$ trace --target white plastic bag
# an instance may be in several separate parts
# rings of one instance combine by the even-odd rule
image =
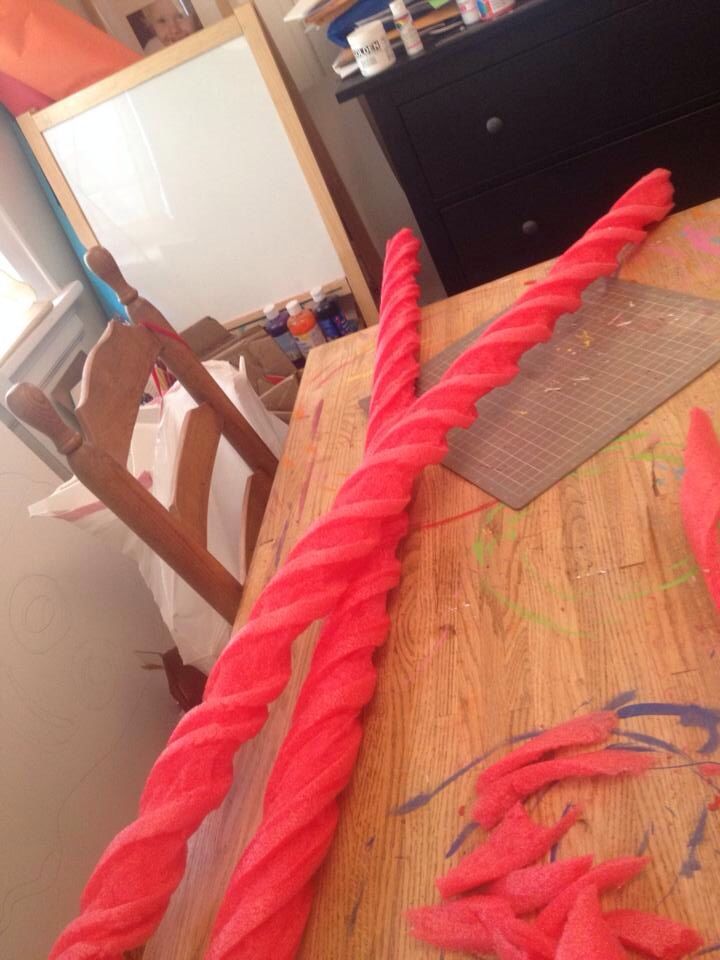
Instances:
[[[58,488],[51,496],[29,507],[31,516],[56,517],[79,525],[134,560],[154,597],[184,661],[207,672],[229,639],[231,626],[174,571],[74,477]],[[132,441],[128,467],[164,506],[170,502],[179,439],[184,418],[196,404],[180,384],[176,383],[164,396],[162,406],[158,401],[141,408]],[[214,467],[208,507],[208,549],[242,584],[246,578],[245,534],[246,492],[251,470],[223,436],[219,443]],[[238,369],[222,361],[209,361],[203,364],[275,455],[279,457],[287,432],[287,426],[267,411],[247,381],[242,357]]]

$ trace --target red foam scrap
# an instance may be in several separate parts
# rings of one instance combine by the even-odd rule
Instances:
[[[531,955],[526,951],[513,945],[498,931],[492,931],[493,948],[499,960],[531,960]]]
[[[471,902],[474,898],[468,898],[429,906],[418,907],[408,910],[406,914],[412,936],[441,949],[483,954],[494,951],[494,944],[492,934],[479,920]]]
[[[592,869],[571,884],[541,911],[536,920],[537,927],[551,937],[559,937],[566,919],[575,902],[582,891],[588,887],[594,887],[601,892],[607,889],[621,887],[635,877],[649,863],[650,857],[624,856],[605,861]]]
[[[473,817],[486,829],[493,827],[511,807],[546,786],[564,779],[643,773],[655,764],[656,758],[651,754],[625,750],[601,750],[568,757],[558,758],[528,765],[505,776],[484,788],[473,810]]]
[[[532,913],[546,905],[558,895],[570,884],[589,871],[592,864],[593,856],[590,855],[560,860],[554,862],[531,866],[516,870],[493,882],[486,888],[485,893],[504,898],[517,916]]]
[[[509,903],[503,898],[482,895],[473,898],[473,907],[479,919],[493,935],[499,934],[500,938],[523,955],[552,960],[555,956],[556,944],[554,940],[546,935],[534,925],[520,919],[515,916]]]
[[[646,956],[662,960],[679,960],[703,946],[704,940],[697,931],[669,918],[632,909],[620,909],[605,914],[606,921],[617,937],[625,946]]]
[[[627,955],[602,915],[597,888],[593,884],[584,888],[577,897],[570,912],[559,942],[555,960],[627,960]]]
[[[488,785],[510,773],[542,758],[547,754],[563,748],[598,744],[606,741],[619,719],[614,711],[603,711],[580,716],[546,730],[524,743],[480,773],[476,783],[477,792],[481,793]]]
[[[448,898],[481,886],[537,861],[563,836],[577,820],[581,811],[579,807],[573,807],[555,824],[548,828],[536,823],[529,817],[521,804],[517,804],[506,815],[500,824],[489,836],[485,842],[462,859],[458,865],[435,881],[442,896]]]
[[[406,912],[411,932],[414,937],[443,949],[469,952],[476,954],[500,952],[500,942],[504,952],[499,955],[508,960],[553,960],[555,953],[555,942],[531,924],[516,917],[507,900],[493,896],[478,895],[436,905],[416,908]]]

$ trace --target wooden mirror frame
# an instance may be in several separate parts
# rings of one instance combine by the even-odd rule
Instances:
[[[44,134],[49,129],[237,37],[244,36],[251,50],[344,271],[347,284],[366,323],[377,323],[377,307],[369,286],[293,101],[291,93],[276,60],[258,14],[250,2],[235,9],[231,16],[56,103],[40,111],[25,113],[18,118],[19,125],[80,241],[86,249],[103,244],[96,236],[79,202],[46,141]],[[334,282],[340,278],[326,278]]]

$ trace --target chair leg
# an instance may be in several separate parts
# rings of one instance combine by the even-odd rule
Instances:
[[[184,664],[177,648],[173,647],[161,655],[170,693],[173,698],[185,712],[200,704],[202,700],[207,679],[206,675],[194,666]]]

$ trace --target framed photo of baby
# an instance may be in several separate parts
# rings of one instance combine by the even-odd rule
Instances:
[[[216,22],[231,11],[230,0],[83,0],[88,12],[95,23],[129,47],[146,55],[159,51]]]

